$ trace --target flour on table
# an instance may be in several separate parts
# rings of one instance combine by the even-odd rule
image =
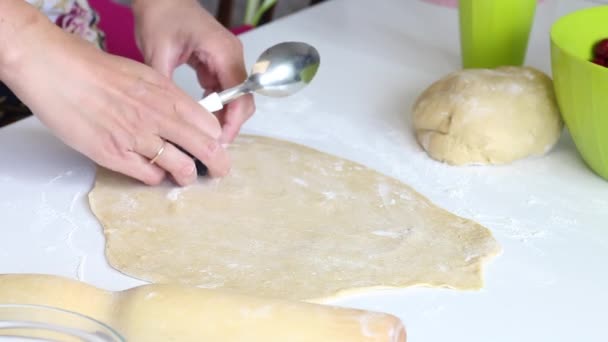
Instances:
[[[171,189],[167,194],[167,199],[169,199],[171,201],[177,201],[179,198],[181,194],[182,190],[181,188],[173,188],[175,189]]]

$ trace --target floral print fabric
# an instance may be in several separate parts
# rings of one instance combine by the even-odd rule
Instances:
[[[25,0],[40,10],[48,16],[51,21],[66,31],[77,35],[103,49],[104,38],[103,34],[97,27],[99,19],[96,12],[90,7],[87,0]]]
[[[96,12],[91,8],[86,0],[24,0],[26,1],[47,15],[50,20],[65,31],[76,35],[90,42],[99,48],[104,50],[104,36],[97,26],[99,18]],[[31,115],[31,111],[13,94],[7,86],[0,82],[0,127],[7,125]]]

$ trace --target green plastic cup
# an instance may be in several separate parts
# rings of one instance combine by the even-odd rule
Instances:
[[[551,51],[552,71],[556,96],[561,113],[576,146],[583,159],[592,170],[603,178],[608,180],[608,68],[591,63],[593,46],[600,40],[608,37],[608,6],[599,6],[573,12],[561,18],[554,23],[551,32]]]
[[[460,37],[463,68],[493,68],[501,66],[521,66],[524,62],[530,33],[536,8],[537,0],[459,0]]]

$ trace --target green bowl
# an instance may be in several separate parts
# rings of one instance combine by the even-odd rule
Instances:
[[[561,18],[554,23],[551,32],[551,56],[554,85],[557,99],[562,115],[579,152],[591,169],[603,178],[608,180],[608,68],[591,63],[593,45],[598,41],[604,38],[608,38],[608,6],[598,6],[571,13]]]

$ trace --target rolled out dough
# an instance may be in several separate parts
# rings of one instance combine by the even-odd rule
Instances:
[[[103,225],[106,238],[106,256],[112,266],[125,274],[148,281],[164,283],[173,282],[209,288],[223,288],[245,294],[291,299],[320,301],[341,293],[368,288],[388,288],[420,285],[448,287],[466,290],[482,287],[482,267],[485,261],[499,253],[500,247],[487,229],[476,223],[449,213],[437,207],[406,185],[358,164],[289,142],[256,136],[241,136],[230,147],[233,164],[232,174],[220,180],[203,179],[196,185],[180,188],[167,184],[152,188],[105,169],[99,169],[95,185],[89,196],[91,208]]]

